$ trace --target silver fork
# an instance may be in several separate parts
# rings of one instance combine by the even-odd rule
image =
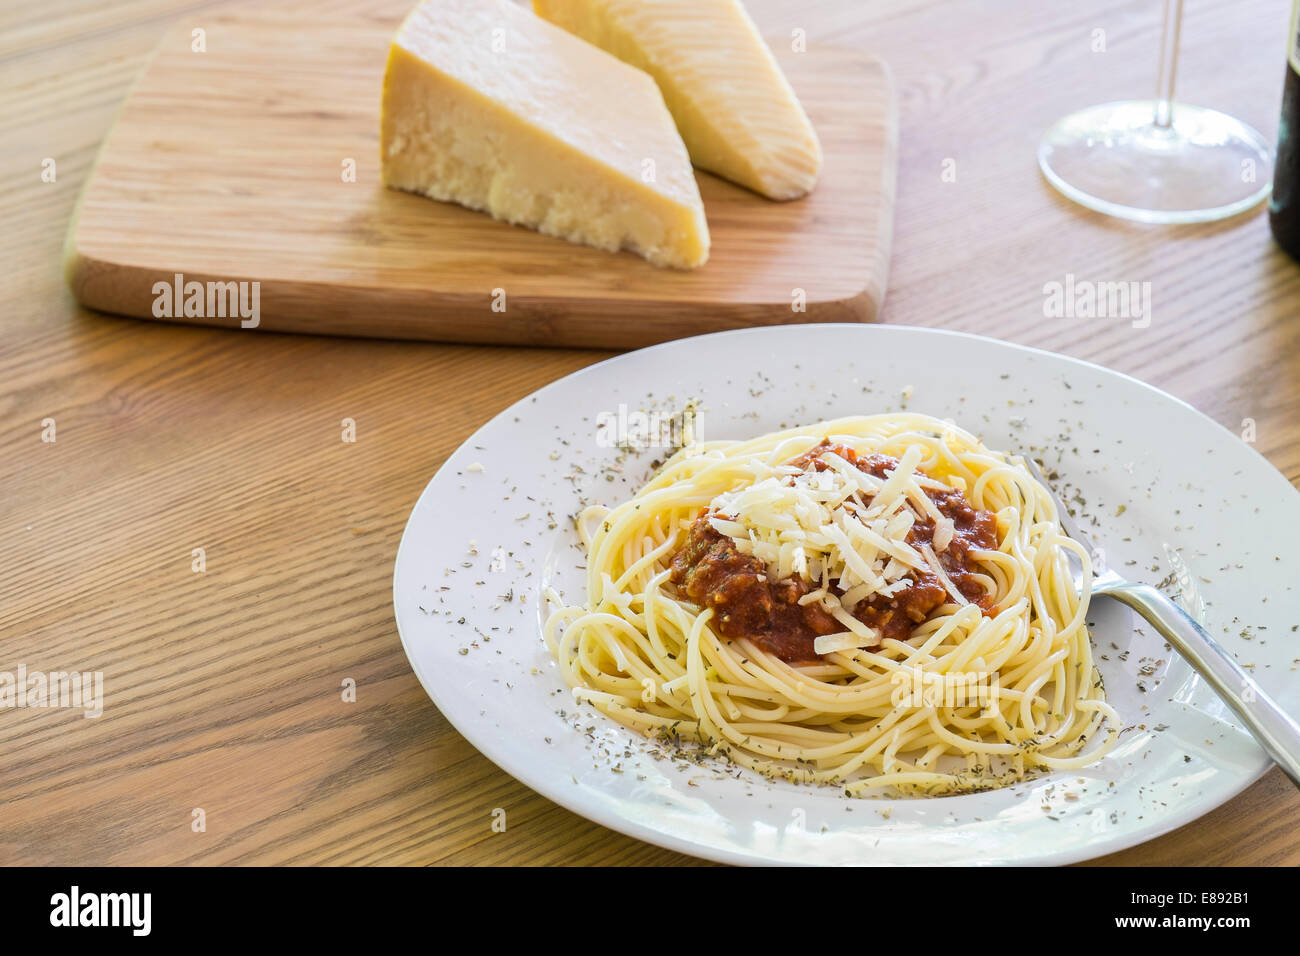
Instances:
[[[1300,725],[1283,711],[1209,634],[1168,597],[1149,585],[1130,582],[1108,567],[1102,566],[1093,577],[1091,595],[1114,598],[1131,608],[1153,626],[1210,685],[1242,721],[1264,749],[1296,786],[1300,788]],[[1032,459],[1025,457],[1026,465],[1055,501],[1059,521],[1064,532],[1092,556],[1099,553],[1071,517],[1065,505]],[[1082,568],[1074,569],[1075,588],[1082,591]]]

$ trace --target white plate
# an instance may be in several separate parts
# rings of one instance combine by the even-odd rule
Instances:
[[[1112,755],[1084,772],[1050,774],[1004,790],[937,798],[844,798],[838,790],[775,782],[720,764],[695,765],[663,758],[657,746],[587,707],[576,707],[540,637],[546,585],[580,602],[583,559],[570,518],[583,498],[612,505],[634,493],[664,449],[625,456],[598,441],[597,420],[620,409],[677,412],[689,398],[701,401],[697,430],[701,439],[742,438],[816,420],[906,408],[957,421],[996,449],[1040,455],[1060,473],[1057,489],[1083,498],[1081,521],[1114,566],[1134,579],[1157,583],[1185,563],[1189,599],[1203,600],[1207,627],[1284,707],[1300,712],[1293,575],[1300,562],[1294,537],[1300,525],[1300,494],[1247,443],[1182,402],[1124,375],[1061,356],[968,335],[894,326],[802,325],[712,334],[626,354],[577,372],[520,401],[487,424],[450,457],[416,503],[399,549],[394,580],[395,620],[419,681],[448,720],[486,756],[540,794],[598,823],[658,845],[728,863],[1066,863],[1118,850],[1183,825],[1237,794],[1269,767],[1267,758],[1203,681],[1144,624],[1112,602],[1097,600],[1089,616],[1108,696],[1128,726]]]

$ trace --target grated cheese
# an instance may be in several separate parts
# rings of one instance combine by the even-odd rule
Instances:
[[[890,597],[911,586],[910,573],[932,572],[958,604],[968,603],[945,572],[935,553],[945,551],[955,537],[955,525],[933,502],[925,491],[951,488],[915,471],[924,456],[920,446],[911,446],[883,479],[863,471],[832,450],[818,457],[827,467],[822,471],[783,465],[751,464],[752,483],[719,495],[711,502],[709,523],[717,532],[730,538],[738,549],[767,563],[770,580],[781,581],[798,578],[814,587],[799,603],[806,606],[818,601],[847,631],[825,637],[858,641],[856,647],[878,644],[879,634],[853,617],[851,612],[858,603],[879,595]],[[917,549],[906,540],[918,521],[934,523],[933,544]],[[838,599],[831,591],[832,585],[841,593]]]
[[[855,649],[872,646],[864,643],[862,638],[850,632],[842,632],[833,634],[818,636],[814,641],[814,652],[819,655],[823,655],[838,651]]]
[[[958,605],[965,605],[970,603],[955,585],[939,561],[932,547],[928,544],[922,545],[922,551],[926,558],[930,569],[943,585],[945,589]]]

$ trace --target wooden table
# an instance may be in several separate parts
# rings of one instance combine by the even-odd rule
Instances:
[[[220,4],[169,0],[60,0],[0,10],[0,184],[6,223],[0,234],[0,668],[103,670],[107,707],[99,720],[68,710],[0,710],[0,863],[476,863],[684,863],[690,860],[600,828],[536,796],[470,748],[426,698],[404,658],[391,614],[391,569],[400,533],[416,496],[445,457],[489,416],[543,384],[605,356],[590,352],[458,347],[240,333],[118,319],[79,310],[62,283],[59,252],[75,199],[117,107],[157,39],[177,17],[197,25]],[[1206,227],[1146,228],[1091,215],[1062,200],[1039,178],[1033,154],[1039,134],[1059,115],[1093,102],[1148,95],[1154,81],[1161,4],[897,0],[751,0],[756,19],[773,34],[803,25],[811,43],[831,36],[882,52],[895,73],[902,115],[895,249],[884,320],[978,332],[1095,360],[1163,387],[1233,429],[1254,418],[1259,450],[1295,482],[1300,470],[1300,268],[1274,249],[1261,214]],[[1285,0],[1200,0],[1188,5],[1180,88],[1188,100],[1223,107],[1273,136],[1284,69]],[[1127,864],[1300,864],[1300,796],[1276,769],[1228,805],[1171,834],[1102,861]],[[1043,285],[1070,275],[1097,281],[1150,281],[1154,310],[1147,330],[1123,320],[1045,319]],[[492,832],[495,807],[508,809],[507,833]],[[340,441],[342,419],[356,420],[357,442]],[[43,158],[56,159],[57,181],[41,181]],[[55,419],[56,442],[42,442],[43,419]],[[206,571],[193,571],[194,548],[204,548]],[[356,681],[356,702],[341,699],[347,678]]]

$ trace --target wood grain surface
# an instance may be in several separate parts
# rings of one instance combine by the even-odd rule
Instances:
[[[0,863],[368,863],[405,864],[687,863],[692,861],[596,827],[534,795],[470,748],[424,696],[401,651],[391,609],[391,566],[404,522],[420,490],[450,451],[493,414],[545,383],[603,357],[603,352],[456,346],[252,333],[113,318],[79,309],[63,282],[59,254],[79,188],[129,86],[162,36],[176,24],[202,26],[224,8],[191,0],[57,0],[0,6],[0,252],[0,667],[103,670],[106,704],[98,720],[67,710],[0,710]],[[1273,247],[1261,214],[1203,227],[1151,228],[1111,221],[1071,206],[1040,180],[1033,157],[1038,135],[1063,113],[1090,103],[1147,94],[1153,84],[1161,5],[1148,0],[1080,5],[982,0],[813,0],[797,7],[812,44],[858,45],[887,59],[899,91],[901,140],[894,252],[885,321],[974,331],[1094,360],[1161,386],[1239,433],[1251,418],[1258,449],[1295,483],[1300,471],[1300,268]],[[1179,88],[1188,100],[1229,110],[1274,136],[1289,4],[1282,0],[1202,0],[1188,5]],[[1175,832],[1100,861],[1133,864],[1300,864],[1300,796],[1276,769],[1231,802]],[[1044,318],[1044,284],[1065,278],[1151,282],[1152,323]],[[756,20],[768,30],[790,20],[779,0],[751,0]],[[356,420],[357,442],[340,441],[342,419]],[[507,832],[492,832],[493,809],[507,810]],[[357,702],[341,701],[343,679],[356,680]],[[42,420],[56,420],[57,442],[42,442]],[[206,811],[206,833],[192,831],[193,809]],[[191,570],[197,547],[206,549],[206,573]],[[45,158],[57,162],[56,181],[41,181]]]
[[[613,254],[511,226],[459,206],[382,188],[378,152],[379,93],[388,45],[414,0],[372,0],[336,10],[308,0],[238,5],[203,17],[203,52],[194,52],[193,24],[182,20],[167,32],[109,135],[83,199],[68,249],[70,284],[84,305],[150,319],[158,281],[259,282],[260,329],[475,342],[625,348],[726,328],[805,321],[870,321],[880,310],[887,278],[897,143],[896,108],[887,70],[864,49],[820,44],[800,53],[791,50],[789,13],[769,23],[775,50],[820,135],[825,161],[817,189],[802,201],[778,203],[704,173],[697,174],[713,240],[709,262],[691,272],[658,268],[630,253]],[[189,321],[239,328],[241,319],[221,314]]]

